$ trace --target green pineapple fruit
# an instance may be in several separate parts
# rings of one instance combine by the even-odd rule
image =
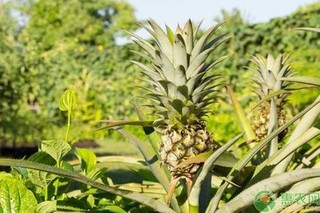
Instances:
[[[288,93],[286,90],[290,83],[282,79],[293,75],[291,68],[290,69],[291,64],[288,58],[281,54],[275,59],[272,55],[268,55],[266,59],[262,55],[257,55],[253,57],[253,61],[256,65],[258,69],[258,73],[255,75],[254,80],[258,86],[255,91],[258,95],[260,100],[264,99],[270,95],[279,92],[279,94],[268,100],[264,101],[260,104],[259,109],[256,114],[254,120],[254,130],[256,134],[258,141],[264,138],[268,135],[270,119],[271,101],[272,98],[275,102],[277,113],[277,125],[280,127],[286,123],[286,118],[285,114],[284,107]],[[286,130],[279,135],[280,140],[285,136]],[[283,91],[281,94],[281,89]]]
[[[199,169],[199,164],[191,164],[184,166],[178,166],[183,161],[198,154],[216,149],[216,144],[211,135],[206,129],[205,118],[208,112],[208,106],[215,101],[216,95],[217,80],[220,75],[209,73],[210,69],[225,57],[208,60],[208,57],[226,38],[224,34],[214,38],[211,38],[220,25],[213,26],[198,39],[198,28],[195,28],[190,19],[185,25],[183,29],[178,26],[175,33],[166,25],[166,32],[156,23],[152,20],[147,21],[152,28],[142,26],[148,31],[152,37],[152,42],[149,42],[136,35],[132,34],[134,41],[145,50],[147,54],[136,52],[150,63],[147,65],[137,62],[133,62],[139,66],[145,76],[144,80],[148,85],[145,89],[148,91],[147,98],[152,101],[152,105],[158,118],[154,123],[157,131],[162,135],[162,139],[159,152],[162,162],[170,172],[175,179],[183,177],[190,180],[195,173]]]

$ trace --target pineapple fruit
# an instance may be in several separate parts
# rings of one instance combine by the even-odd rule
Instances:
[[[260,100],[264,101],[260,104],[259,109],[256,114],[253,122],[254,124],[254,130],[258,140],[265,138],[271,130],[272,131],[269,127],[270,123],[270,118],[271,102],[272,98],[275,102],[277,114],[277,126],[280,127],[286,123],[286,118],[285,114],[284,107],[288,93],[286,89],[291,84],[283,79],[284,78],[289,77],[293,75],[291,68],[290,69],[291,64],[287,56],[281,54],[276,59],[272,55],[268,55],[266,59],[262,55],[257,55],[253,57],[253,61],[257,67],[258,73],[255,75],[254,80],[257,85],[256,92]],[[279,141],[281,141],[284,137],[287,131],[288,130],[284,130],[279,136]],[[269,96],[278,93],[278,94],[271,98],[265,100]]]
[[[152,106],[158,119],[154,122],[155,129],[162,135],[162,139],[159,151],[162,163],[169,171],[174,179],[185,178],[189,181],[194,176],[200,165],[195,163],[184,166],[179,166],[183,161],[198,154],[216,149],[216,144],[211,135],[206,129],[205,118],[208,112],[208,106],[215,101],[216,95],[217,80],[220,76],[209,72],[223,57],[208,60],[208,56],[226,39],[225,35],[221,35],[214,38],[211,38],[220,25],[213,26],[201,36],[198,35],[199,31],[190,20],[189,20],[182,29],[179,25],[174,33],[167,25],[165,32],[154,20],[147,20],[150,27],[142,26],[149,32],[153,41],[149,42],[134,34],[130,34],[134,37],[134,42],[144,49],[147,54],[136,52],[148,62],[148,65],[137,62],[132,62],[140,67],[145,77],[143,80],[149,85],[144,89],[148,91],[147,98],[152,101]]]

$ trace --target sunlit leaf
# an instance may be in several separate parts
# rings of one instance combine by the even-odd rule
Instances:
[[[70,88],[68,88],[62,95],[60,98],[59,103],[59,109],[62,111],[70,111],[74,108],[76,99],[76,97],[74,89]]]
[[[34,212],[34,208],[37,204],[37,201],[35,197],[31,191],[27,189],[25,185],[21,181],[17,180],[12,177],[10,178],[6,175],[1,174],[0,177],[0,211],[1,213],[18,212]]]

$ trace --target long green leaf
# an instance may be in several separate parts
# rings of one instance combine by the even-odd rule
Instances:
[[[243,133],[237,136],[221,147],[217,150],[207,159],[202,168],[193,186],[189,196],[189,205],[197,209],[199,205],[200,194],[201,186],[214,164],[221,155],[225,152],[245,134]]]
[[[288,93],[287,92],[286,90],[279,90],[275,92],[273,92],[271,93],[266,96],[262,99],[255,105],[254,106],[252,109],[254,110],[255,109],[259,106],[264,102],[270,100],[272,98],[284,93]]]
[[[294,76],[290,77],[282,78],[281,80],[294,82],[299,83],[308,84],[306,85],[320,86],[320,78],[305,76]]]
[[[277,151],[276,153],[259,165],[257,167],[254,174],[256,177],[251,180],[248,185],[251,185],[256,182],[262,179],[266,178],[265,174],[270,174],[270,172],[274,167],[276,165],[279,163],[289,155],[294,152],[300,147],[314,138],[320,134],[320,130],[316,128],[310,128],[310,129],[300,135],[300,136],[290,143],[286,144],[282,149]],[[259,174],[263,174],[259,176]]]
[[[302,203],[300,199],[300,205],[296,202],[299,202],[299,196],[294,196],[300,194],[306,195],[310,193],[320,189],[320,178],[318,177],[314,178],[312,178],[302,181],[297,184],[293,185],[288,191],[284,192],[284,193],[293,195],[292,200],[292,205],[288,206],[283,204],[281,197],[281,196],[275,200],[276,205],[274,210],[273,208],[272,212],[274,213],[282,211],[282,210],[287,207],[289,209],[290,207],[291,211],[292,211],[297,208],[306,205],[308,205],[308,203],[303,204],[303,201]],[[288,211],[283,211],[284,212],[290,212]]]
[[[227,86],[227,92],[232,102],[233,107],[241,126],[241,127],[245,133],[246,137],[248,141],[254,140],[256,138],[255,133],[254,133],[250,123],[247,118],[243,109],[237,99],[235,95],[230,86]]]
[[[303,169],[289,172],[271,177],[260,182],[250,187],[242,192],[230,201],[224,206],[215,212],[217,213],[234,212],[239,212],[253,203],[255,196],[259,191],[267,190],[274,193],[278,192],[283,189],[294,184],[307,179],[316,177],[320,177],[320,169]]]
[[[302,28],[296,28],[296,30],[300,30],[311,31],[320,33],[320,28],[311,28],[306,27]]]
[[[161,165],[157,155],[153,148],[152,149],[151,145],[140,140],[125,130],[123,129],[117,129],[117,130],[123,137],[127,139],[132,143],[137,146],[143,156],[148,164],[152,172],[157,179],[160,183],[165,189],[167,191],[168,191],[170,182],[168,177],[164,169],[166,168],[162,167],[161,166]],[[178,201],[174,198],[173,197],[172,203],[175,207],[176,208]]]
[[[228,181],[226,181],[221,185],[216,194],[212,199],[210,202],[207,212],[215,212],[218,207],[219,202],[225,190],[229,184],[228,180],[229,181],[231,182],[238,171],[241,171],[250,161],[261,149],[280,133],[287,128],[310,110],[312,110],[318,103],[320,106],[320,96],[316,101],[307,107],[302,111],[295,116],[289,121],[285,124],[273,132],[251,149],[249,153],[241,159],[239,161],[232,169],[228,175],[227,177]]]
[[[302,118],[292,133],[289,139],[288,138],[288,143],[289,143],[311,127],[320,114],[320,94],[317,99],[308,107],[312,106],[311,110],[306,113]],[[285,171],[289,164],[293,156],[292,154],[291,154],[274,168],[272,175],[279,174],[283,173]]]
[[[10,166],[27,168],[32,169],[39,170],[54,174],[61,176],[66,177],[73,180],[99,189],[103,191],[117,195],[141,203],[150,207],[157,211],[165,213],[173,213],[175,212],[163,203],[140,193],[123,190],[120,190],[116,188],[110,187],[99,182],[90,179],[86,177],[75,172],[73,172],[46,165],[29,161],[12,159],[0,158],[0,165],[5,166]]]

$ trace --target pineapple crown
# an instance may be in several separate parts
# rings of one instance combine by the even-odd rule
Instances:
[[[291,68],[291,61],[288,56],[281,54],[275,58],[272,55],[268,54],[267,58],[263,57],[264,56],[258,55],[254,56],[252,60],[256,65],[258,69],[258,73],[254,76],[253,80],[257,83],[258,86],[255,91],[258,95],[261,100],[273,94],[279,93],[279,99],[283,101],[287,95],[288,91],[288,87],[290,84],[290,82],[286,81],[285,78],[293,76],[294,74]]]
[[[151,86],[145,89],[149,92],[146,97],[150,99],[159,119],[155,122],[156,126],[163,126],[178,127],[198,123],[203,121],[203,117],[207,114],[208,106],[214,102],[216,96],[214,93],[218,85],[217,80],[221,77],[216,74],[208,74],[208,71],[225,57],[208,60],[208,56],[227,38],[224,34],[214,38],[211,37],[221,24],[214,26],[209,29],[198,39],[199,27],[195,27],[189,19],[182,29],[179,25],[174,33],[167,25],[166,32],[153,20],[147,20],[151,28],[141,25],[152,35],[152,43],[145,40],[134,34],[130,33],[134,38],[134,42],[144,49],[147,54],[135,52],[149,62],[149,66],[133,60],[133,63],[140,67],[146,78],[142,79]]]

